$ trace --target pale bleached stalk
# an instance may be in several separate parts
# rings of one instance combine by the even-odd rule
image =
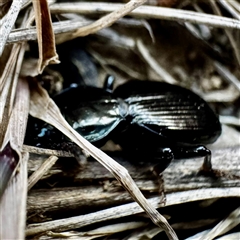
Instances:
[[[214,27],[240,29],[240,21],[238,20],[225,17],[222,17],[209,14],[200,13],[192,11],[184,10],[169,8],[149,6],[141,6],[129,13],[128,15],[136,17],[144,18],[161,19],[176,21],[188,21],[193,23],[204,24]],[[103,14],[108,13],[114,11],[122,6],[122,4],[107,3],[87,2],[89,3],[80,2],[78,3],[65,3],[53,4],[50,9],[52,13],[64,13],[68,12],[84,14]]]

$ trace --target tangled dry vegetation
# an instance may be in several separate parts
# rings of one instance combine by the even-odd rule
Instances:
[[[240,0],[193,1],[183,0],[162,0],[150,1],[142,0],[93,2],[89,1],[60,1],[0,0],[0,92],[0,142],[1,146],[0,161],[0,239],[127,239],[131,240],[160,239],[240,239],[240,208],[239,204],[240,190],[240,162],[239,158],[240,136],[240,107]],[[134,164],[118,156],[113,159],[80,136],[67,124],[56,106],[49,96],[61,90],[66,82],[79,80],[102,88],[105,77],[109,74],[116,76],[115,87],[131,78],[143,80],[148,79],[181,85],[197,93],[209,103],[219,115],[222,126],[222,134],[218,141],[209,147],[213,152],[212,164],[218,175],[213,176],[198,174],[203,160],[195,159],[173,162],[158,179],[152,172],[152,164],[148,162],[141,164]],[[87,162],[80,164],[69,153],[62,150],[41,149],[23,144],[29,114],[45,121],[59,129],[89,155]],[[102,150],[112,150],[114,146],[110,143]]]

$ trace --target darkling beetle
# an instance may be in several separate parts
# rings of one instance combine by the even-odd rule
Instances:
[[[110,139],[122,146],[123,150],[141,161],[144,160],[150,160],[157,164],[160,172],[164,170],[170,163],[172,159],[184,159],[198,157],[204,157],[204,167],[211,170],[211,152],[202,144],[209,144],[214,142],[218,138],[221,133],[221,126],[218,118],[206,102],[197,95],[191,91],[182,87],[161,82],[132,80],[118,87],[112,92],[106,89],[87,86],[80,86],[67,89],[53,98],[56,103],[59,107],[63,115],[71,126],[84,137],[95,145],[100,146]],[[40,132],[37,141],[41,141],[41,137],[47,137],[48,141],[54,131],[52,127],[39,128]]]

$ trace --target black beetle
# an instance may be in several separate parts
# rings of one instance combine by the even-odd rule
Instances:
[[[104,89],[86,86],[81,86],[69,89],[55,96],[54,100],[59,107],[62,113],[71,126],[89,141],[98,146],[102,145],[110,138],[122,146],[125,151],[133,154],[141,159],[150,159],[161,165],[161,172],[167,167],[173,158],[180,159],[198,157],[205,157],[205,166],[211,169],[211,152],[203,144],[213,143],[218,138],[221,133],[221,126],[218,118],[206,102],[197,95],[189,90],[182,87],[161,82],[145,81],[132,80],[120,86],[112,92],[107,91]]]

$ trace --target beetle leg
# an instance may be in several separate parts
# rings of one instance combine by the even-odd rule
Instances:
[[[202,169],[205,171],[211,171],[212,170],[211,155],[211,151],[207,149],[209,152],[204,158],[204,163],[203,161]]]
[[[176,159],[180,159],[195,158],[204,157],[204,161],[202,167],[203,170],[206,171],[210,171],[212,170],[211,157],[211,151],[207,148],[204,146],[186,146],[182,147],[177,147],[173,149],[174,157]]]
[[[173,153],[171,148],[167,148],[167,147],[165,148],[156,149],[158,150],[155,152],[153,151],[154,154],[153,157],[154,162],[159,162],[153,167],[152,171],[153,173],[157,178],[158,183],[159,187],[158,191],[159,191],[160,198],[160,202],[164,205],[166,204],[166,198],[164,190],[164,180],[162,176],[162,172],[167,168],[173,159],[174,158]]]
[[[152,170],[153,174],[156,178],[158,183],[158,191],[160,199],[159,198],[160,203],[162,203],[164,207],[166,204],[166,198],[164,186],[164,179],[162,173],[161,166],[162,168],[161,164],[158,164],[154,166]],[[159,168],[160,165],[160,169]],[[160,172],[158,171],[160,170]]]
[[[169,165],[174,158],[174,155],[172,150],[173,149],[165,147],[167,148],[159,148],[155,153],[153,150],[152,155],[152,160],[150,161],[156,162],[158,163],[154,166],[154,167],[153,171],[155,175],[159,176]]]

